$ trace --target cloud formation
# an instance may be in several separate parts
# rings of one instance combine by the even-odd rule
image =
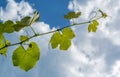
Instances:
[[[7,1],[8,3],[5,9],[4,10],[1,6],[0,11],[0,17],[2,21],[3,19],[3,21],[11,19],[12,20],[17,20],[24,16],[29,15],[32,13],[33,13],[34,9],[30,6],[28,2],[22,1],[19,3],[17,3],[13,0],[9,0]]]
[[[93,33],[87,33],[87,25],[86,25],[83,27],[75,28],[75,32],[77,33],[77,36],[74,41],[75,46],[77,50],[76,51],[78,53],[74,54],[73,53],[75,53],[75,50],[74,51],[72,54],[74,59],[73,62],[76,60],[76,61],[75,65],[72,65],[67,68],[69,69],[73,69],[70,71],[72,71],[75,73],[71,76],[68,77],[102,77],[119,77],[119,74],[117,74],[119,66],[115,66],[119,62],[116,62],[120,60],[119,53],[120,55],[120,47],[119,49],[120,43],[120,32],[118,29],[120,28],[119,26],[119,22],[118,22],[120,14],[119,12],[120,8],[120,1],[118,0],[117,0],[114,2],[111,0],[88,0],[84,1],[84,5],[82,2],[81,4],[81,0],[74,0],[70,2],[68,8],[71,10],[78,11],[82,11],[83,13],[81,17],[76,21],[78,22],[82,22],[80,21],[87,20],[90,16],[92,11],[93,12],[95,10],[100,9],[104,10],[108,15],[112,17],[112,18],[103,19],[99,21],[100,23],[100,25],[97,32],[95,34]],[[74,70],[77,66],[77,69],[80,67],[80,70]],[[113,73],[116,72],[116,74],[114,74],[114,76],[110,73]],[[85,56],[81,57],[83,55]],[[70,75],[72,74],[70,73],[69,73]],[[82,61],[85,60],[84,62]],[[77,57],[76,59],[76,55]],[[84,59],[85,58],[87,59]],[[74,67],[71,67],[72,66]],[[114,70],[115,69],[117,70]]]

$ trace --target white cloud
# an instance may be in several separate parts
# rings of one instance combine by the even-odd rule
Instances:
[[[120,77],[120,61],[115,61],[117,62],[113,65],[112,72],[112,76],[115,77]]]
[[[72,0],[74,1],[70,1],[68,8],[71,10],[77,11],[81,11],[82,12],[82,16],[78,19],[77,18],[77,22],[80,22],[84,20],[88,20],[88,19],[90,16],[92,11],[95,10],[100,9],[104,11],[110,16],[113,18],[111,18],[103,19],[99,21],[100,23],[100,25],[97,32],[95,33],[87,33],[87,25],[83,25],[83,27],[75,28],[76,35],[77,35],[73,42],[74,42],[74,47],[71,48],[71,51],[73,51],[71,54],[73,60],[73,64],[69,64],[68,62],[68,65],[66,69],[68,69],[69,73],[68,72],[69,77],[105,77],[109,77],[113,76],[109,73],[112,71],[117,72],[115,73],[119,72],[118,67],[120,66],[116,66],[116,65],[120,64],[116,61],[120,59],[119,55],[116,54],[120,54],[120,47],[119,49],[120,43],[120,32],[118,29],[120,28],[119,25],[120,23],[118,22],[120,14],[119,9],[120,11],[120,1],[118,0],[115,1],[111,0],[85,0],[84,3],[80,0]],[[78,69],[78,67],[81,67],[81,73]],[[113,77],[118,77],[119,75],[120,74],[115,75],[114,73],[115,76]],[[111,69],[111,68],[113,65],[117,67],[112,67],[115,69]],[[115,65],[113,64],[116,63]]]
[[[8,3],[5,10],[1,7],[0,12],[0,17],[2,21],[3,19],[3,21],[11,19],[12,20],[17,20],[21,18],[22,16],[31,15],[29,14],[33,13],[33,11],[34,9],[30,6],[28,2],[22,1],[19,3],[17,3],[13,0],[8,0]]]

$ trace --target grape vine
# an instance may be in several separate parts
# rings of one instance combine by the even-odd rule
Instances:
[[[40,36],[48,34],[53,33],[50,40],[51,47],[54,49],[58,47],[59,47],[60,50],[68,50],[68,49],[71,45],[72,44],[71,41],[75,36],[75,34],[73,30],[70,28],[73,26],[78,26],[84,24],[88,24],[88,32],[95,32],[97,31],[97,27],[99,24],[98,20],[102,18],[106,18],[108,15],[101,10],[96,11],[101,14],[99,15],[94,17],[88,21],[86,22],[77,23],[73,22],[74,23],[67,26],[48,32],[44,33],[36,33],[34,29],[33,29],[31,25],[34,23],[38,22],[40,17],[39,13],[36,10],[33,15],[34,16],[27,16],[23,18],[19,21],[13,22],[12,20],[8,20],[4,22],[0,22],[0,54],[6,56],[7,50],[8,52],[8,47],[12,46],[19,45],[14,51],[12,57],[13,65],[18,67],[26,71],[28,71],[35,66],[37,62],[40,58],[40,49],[36,42],[30,42],[27,47],[27,50],[24,46],[24,45],[27,41],[28,43],[30,39]],[[10,34],[15,32],[19,32],[21,30],[26,30],[24,29],[28,27],[31,27],[29,28],[33,31],[34,35],[30,36],[21,35],[19,39],[20,41],[21,42],[14,43],[12,44],[9,40],[4,37],[4,33],[6,33]],[[80,17],[83,14],[80,12],[74,12],[72,11],[65,15],[64,14],[64,18],[68,20],[72,20]]]

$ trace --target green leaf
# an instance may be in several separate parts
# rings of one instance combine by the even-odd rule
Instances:
[[[88,28],[88,32],[96,32],[97,28],[96,25],[92,24],[89,24]]]
[[[96,32],[97,29],[97,25],[93,24],[92,25],[92,32]]]
[[[70,19],[74,18],[75,12],[70,12],[66,15],[64,15],[65,20],[66,19]]]
[[[9,20],[5,22],[3,27],[3,31],[7,33],[11,33],[14,32],[14,28],[13,25],[14,27],[14,22],[10,20]]]
[[[20,46],[13,52],[12,59],[14,67],[15,66],[20,66],[20,62],[21,62],[23,58],[24,61],[24,56],[26,52],[23,48],[24,47]]]
[[[3,30],[3,24],[4,23],[0,22],[0,37],[2,35],[4,31]]]
[[[16,21],[16,24],[14,26],[15,31],[19,31],[24,28],[30,26],[34,23],[38,21],[39,19],[39,13],[36,11],[35,10],[33,17],[31,17],[27,16],[23,18],[19,21]]]
[[[70,12],[66,15],[64,15],[65,20],[66,19],[70,19],[77,18],[81,15],[81,12]]]
[[[61,40],[60,44],[60,48],[59,46],[60,50],[68,50],[68,49],[71,45],[71,40],[67,39],[63,37]]]
[[[9,40],[5,40],[6,45],[10,45],[11,44]]]
[[[28,41],[29,38],[27,36],[21,35],[20,37],[20,41]]]
[[[50,42],[53,49],[57,47],[59,44],[61,40],[61,35],[59,31],[58,31],[54,33],[51,38]]]
[[[62,30],[62,34],[61,35],[59,31],[55,32],[51,38],[50,42],[53,49],[59,46],[60,50],[67,50],[71,46],[71,39],[75,37],[75,35],[74,32],[71,30],[71,28],[65,28]],[[60,46],[59,46],[60,45]]]
[[[96,32],[97,28],[97,27],[99,24],[99,22],[95,20],[93,20],[92,23],[89,24],[88,28],[88,32]]]
[[[16,21],[16,24],[14,26],[15,31],[19,31],[25,27],[30,26],[30,23],[29,25],[31,17],[27,16],[23,18],[22,17],[21,21]]]
[[[2,41],[4,37],[2,33],[0,36],[0,41]]]
[[[99,22],[95,20],[93,20],[93,24],[97,26],[99,25]]]
[[[21,21],[17,21],[16,23],[22,25],[27,26],[31,25],[29,24],[31,17],[27,16],[23,18],[22,17]]]
[[[7,47],[4,48],[0,50],[0,54],[6,56],[7,51]],[[0,39],[0,48],[4,47],[5,45],[3,41],[4,37],[3,34]]]
[[[15,31],[17,31],[17,32],[24,28],[25,26],[26,25],[16,24],[14,26]]]
[[[38,46],[35,42],[33,42],[29,43],[33,46],[31,47],[28,46],[27,50],[25,50],[23,46],[19,46],[13,53],[12,58],[13,64],[14,66],[18,66],[22,69],[26,71],[28,71],[33,68],[36,64],[37,60],[38,61],[40,57],[40,50]]]
[[[75,37],[75,35],[71,28],[64,28],[62,31],[63,38],[64,37],[67,39],[71,39]]]
[[[90,23],[88,27],[88,32],[91,32],[92,30],[92,25],[94,25]]]
[[[78,18],[81,14],[81,12],[77,12],[75,16],[75,18]]]
[[[0,54],[6,56],[7,50],[7,48],[4,48],[0,50]],[[0,48],[4,47],[5,46],[3,42],[0,42]]]

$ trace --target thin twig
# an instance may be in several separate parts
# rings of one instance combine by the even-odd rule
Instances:
[[[33,38],[36,37],[43,35],[44,35],[56,32],[56,31],[60,31],[65,28],[75,26],[79,26],[80,25],[89,23],[93,21],[93,20],[91,20],[87,22],[83,22],[69,25],[55,30],[44,33],[39,34],[39,33],[29,37],[29,38],[23,41],[17,43],[9,44],[11,45],[6,45],[0,48],[0,50],[1,50],[7,47],[18,45],[24,43],[24,42]],[[97,20],[103,17],[100,17],[95,19],[94,20]]]

